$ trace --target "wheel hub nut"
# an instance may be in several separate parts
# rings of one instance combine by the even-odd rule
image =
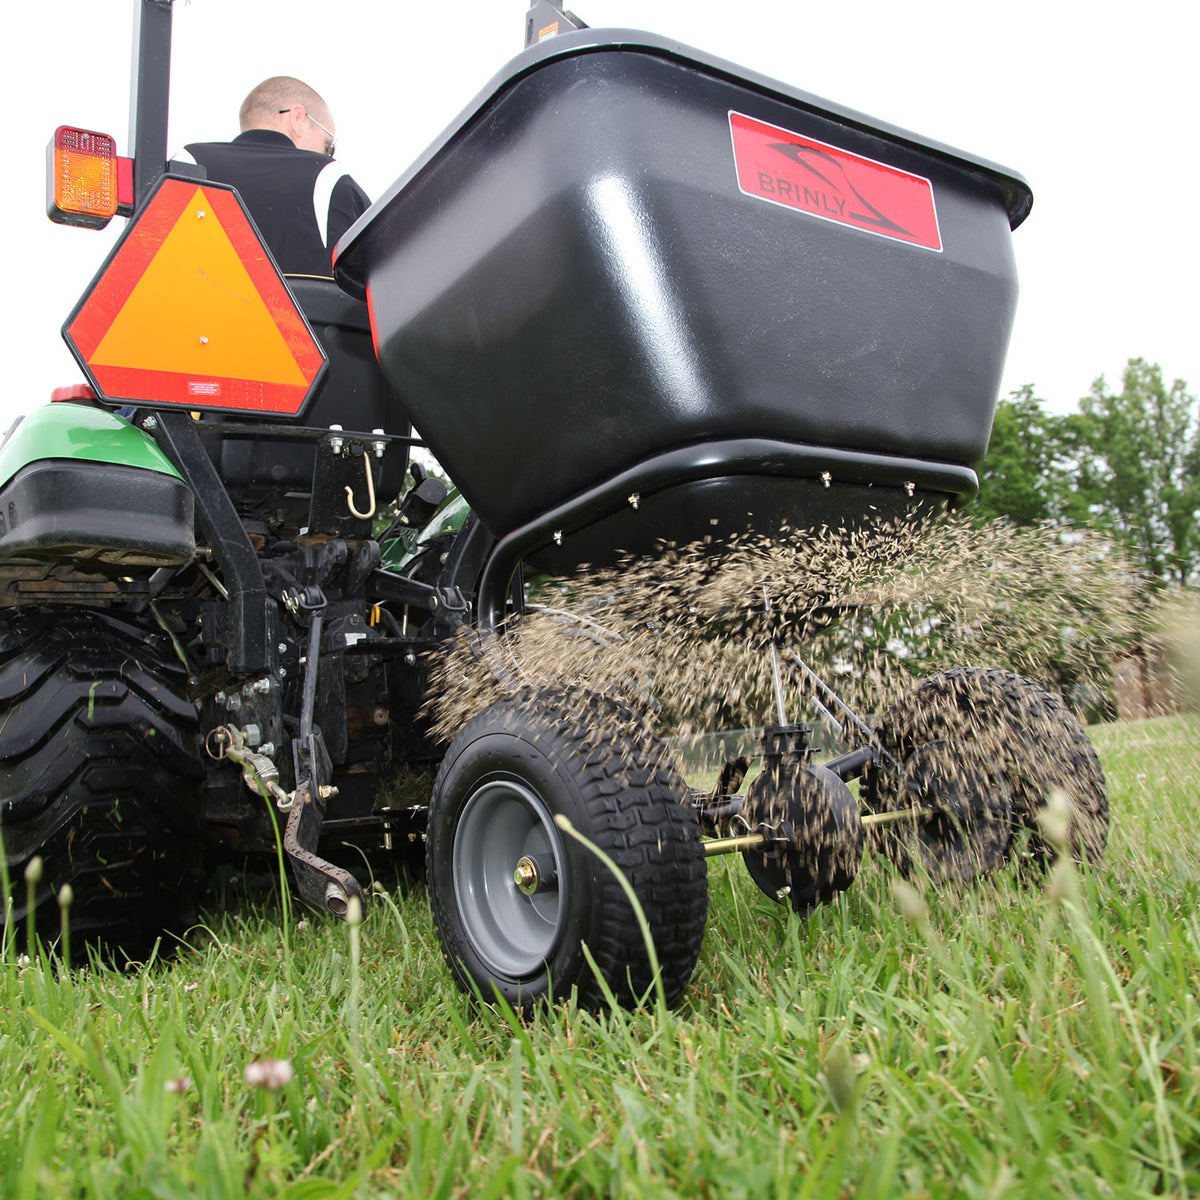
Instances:
[[[557,862],[553,854],[549,853],[524,855],[518,862],[514,870],[513,880],[518,890],[527,896],[558,890],[558,875]]]
[[[525,895],[532,895],[537,892],[540,882],[540,874],[537,864],[532,858],[525,856],[520,859],[514,871],[514,881],[518,889]]]

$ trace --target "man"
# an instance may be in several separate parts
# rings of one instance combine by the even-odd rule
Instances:
[[[195,162],[206,169],[209,179],[236,187],[262,236],[284,274],[332,275],[332,250],[337,241],[371,202],[363,190],[332,158],[336,140],[334,118],[319,94],[298,79],[282,76],[265,79],[246,98],[239,113],[241,133],[234,141],[190,144],[178,159]]]

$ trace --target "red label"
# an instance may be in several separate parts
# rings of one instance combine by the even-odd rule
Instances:
[[[932,187],[928,179],[732,111],[729,120],[739,187],[743,194],[816,217],[940,252],[942,245]]]

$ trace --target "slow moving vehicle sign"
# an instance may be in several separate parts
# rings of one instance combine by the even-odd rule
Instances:
[[[208,182],[166,176],[127,230],[64,328],[64,336],[97,392],[107,400],[149,406],[293,417],[300,413],[325,367],[325,357],[233,189]]]

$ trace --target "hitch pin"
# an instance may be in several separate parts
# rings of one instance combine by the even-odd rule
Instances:
[[[205,739],[205,750],[216,761],[230,760],[241,768],[245,785],[264,799],[273,799],[280,811],[287,811],[292,805],[295,796],[286,792],[279,785],[279,771],[272,759],[247,747],[242,731],[226,724],[211,730]]]

